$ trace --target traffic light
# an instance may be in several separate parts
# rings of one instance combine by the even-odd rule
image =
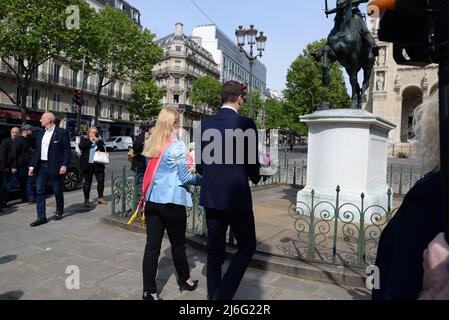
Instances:
[[[81,91],[80,90],[76,90],[75,95],[73,97],[73,104],[79,107],[82,107],[83,103],[83,99],[81,93]]]

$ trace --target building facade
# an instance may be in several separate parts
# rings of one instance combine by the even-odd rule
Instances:
[[[249,62],[245,55],[240,52],[240,48],[223,32],[214,25],[207,25],[205,26],[200,26],[193,29],[192,36],[197,39],[198,43],[211,53],[214,59],[218,63],[220,70],[220,80],[224,83],[231,80],[248,83],[250,75],[249,71],[250,69]],[[264,96],[266,92],[266,88],[267,68],[257,59],[254,64],[252,83],[253,89],[257,90]]]
[[[413,113],[417,106],[428,100],[431,95],[438,89],[438,66],[433,64],[423,68],[419,67],[406,66],[398,65],[393,58],[393,45],[390,43],[385,43],[378,40],[377,29],[377,21],[372,21],[372,33],[380,47],[380,52],[375,64],[368,95],[368,102],[366,106],[367,110],[394,123],[398,127],[390,132],[389,140],[389,154],[397,156],[400,152],[409,155],[410,151],[410,142],[413,137],[412,127],[413,121]]]
[[[50,59],[41,65],[34,73],[27,97],[27,119],[30,124],[38,125],[42,113],[49,111],[54,112],[61,126],[69,130],[72,136],[76,133],[76,127],[77,111],[72,101],[76,89],[81,89],[82,76],[81,72],[71,69],[62,59]],[[132,87],[130,81],[122,80],[110,84],[103,89],[100,96],[101,102],[99,113],[100,129],[103,139],[107,139],[111,136],[123,135],[134,136],[136,131],[135,125],[131,120],[128,108],[131,102]],[[91,75],[85,80],[82,92],[84,103],[81,112],[82,132],[92,125],[95,114],[96,95],[98,79],[97,75]],[[14,71],[4,62],[0,60],[0,84],[19,104],[21,95],[14,72],[19,72],[18,62],[10,58],[5,60],[13,67]],[[20,108],[12,102],[6,94],[0,92],[0,121],[11,123],[20,123],[21,119]],[[124,1],[118,1],[86,0],[90,5],[98,10],[108,4],[117,8],[123,9],[134,21],[140,25],[140,12]]]
[[[198,43],[196,39],[185,35],[183,29],[183,24],[179,22],[175,26],[175,32],[162,38],[157,40],[158,45],[164,50],[162,57],[159,63],[154,66],[153,71],[158,87],[164,89],[165,93],[163,100],[164,107],[172,107],[180,110],[183,116],[182,123],[185,130],[191,133],[193,132],[193,122],[201,119],[204,115],[204,111],[192,106],[189,95],[192,87],[192,82],[200,77],[209,76],[218,80],[220,79],[220,72],[210,52],[206,50]]]

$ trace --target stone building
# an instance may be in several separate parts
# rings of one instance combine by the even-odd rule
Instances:
[[[179,22],[175,26],[175,32],[162,38],[157,40],[158,45],[163,48],[164,52],[160,62],[153,67],[153,74],[156,79],[158,87],[164,89],[165,93],[163,100],[164,107],[172,107],[178,109],[183,115],[182,123],[184,129],[192,134],[194,121],[200,120],[205,116],[204,111],[192,106],[189,95],[192,87],[192,82],[200,77],[209,76],[218,80],[220,79],[220,72],[210,52],[204,49],[198,42],[196,38],[185,35],[183,29],[183,24]]]
[[[438,66],[433,64],[423,68],[419,67],[397,65],[393,57],[393,45],[390,43],[385,43],[378,40],[377,29],[377,21],[372,21],[372,33],[380,47],[380,53],[375,64],[369,90],[368,97],[367,110],[396,124],[397,128],[391,131],[389,138],[389,154],[397,156],[400,152],[409,155],[410,151],[410,141],[413,137],[413,133],[411,129],[413,122],[413,113],[417,106],[426,101],[438,88]]]
[[[72,101],[75,90],[81,88],[82,77],[81,72],[72,69],[61,59],[51,59],[42,64],[34,74],[28,93],[27,104],[27,122],[38,126],[41,114],[47,111],[54,112],[61,126],[69,130],[72,136],[76,133],[76,109],[73,105]],[[107,139],[111,136],[124,135],[131,136],[135,135],[136,130],[134,122],[132,122],[127,108],[130,104],[132,90],[130,81],[122,80],[107,85],[101,93],[100,119],[100,130],[103,138]],[[95,112],[95,97],[97,89],[97,74],[87,77],[82,92],[84,103],[81,114],[82,130],[92,125]],[[15,101],[21,95],[14,72],[19,72],[18,62],[11,58],[5,58],[6,62],[13,67],[14,71],[4,62],[0,60],[0,84]],[[21,123],[20,108],[12,103],[8,96],[0,91],[0,122],[15,123]],[[133,21],[140,25],[140,12],[123,0],[86,0],[87,3],[98,11],[107,4],[125,11]]]

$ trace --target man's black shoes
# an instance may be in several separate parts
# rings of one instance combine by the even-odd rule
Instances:
[[[54,221],[59,221],[63,219],[63,215],[61,214],[56,214],[54,218]]]
[[[29,225],[32,227],[37,227],[44,224],[48,223],[48,220],[44,218],[45,219],[39,219]]]

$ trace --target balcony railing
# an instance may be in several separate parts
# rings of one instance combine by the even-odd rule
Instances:
[[[164,52],[162,56],[163,59],[166,58],[172,57],[185,58],[187,57],[187,53],[182,51],[171,50],[167,50],[169,51]]]
[[[194,55],[193,54],[189,54],[187,57],[187,59],[206,69],[212,73],[217,74],[215,75],[220,75],[220,71],[209,63],[207,63],[200,59]]]

